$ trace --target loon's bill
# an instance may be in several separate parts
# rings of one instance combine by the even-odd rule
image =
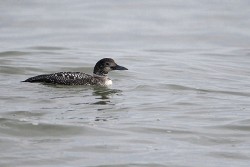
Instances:
[[[128,70],[128,69],[122,66],[116,64],[114,60],[110,58],[104,58],[100,60],[99,60],[96,64],[93,71],[93,75],[88,74],[81,72],[60,72],[52,74],[45,74],[36,76],[29,78],[22,82],[34,82],[47,83],[65,85],[92,85],[107,86],[112,84],[112,80],[108,78],[108,72],[115,70]]]

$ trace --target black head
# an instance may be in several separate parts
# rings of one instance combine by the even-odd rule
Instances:
[[[96,63],[96,64],[94,68],[94,74],[98,75],[103,76],[107,75],[108,73],[109,72],[113,70],[128,70],[127,68],[117,65],[113,59],[109,58],[104,58],[100,60]]]

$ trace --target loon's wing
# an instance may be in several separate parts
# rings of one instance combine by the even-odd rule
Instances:
[[[72,85],[86,85],[91,84],[92,80],[93,82],[93,77],[90,75],[85,73],[79,72],[57,72],[59,73],[49,74],[40,75],[33,77],[29,78],[23,82],[38,82],[51,83],[55,84]]]

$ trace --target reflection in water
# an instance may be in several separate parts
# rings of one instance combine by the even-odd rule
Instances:
[[[93,87],[93,96],[97,96],[96,99],[100,99],[100,100],[92,104],[104,105],[109,104],[110,104],[111,101],[109,99],[111,98],[109,97],[115,94],[118,95],[123,91],[116,89],[110,89],[106,87]]]
[[[93,96],[97,96],[96,97],[95,99],[99,99],[94,103],[91,104],[96,105],[100,105],[103,107],[96,109],[99,111],[103,111],[101,112],[105,115],[98,115],[95,119],[95,121],[106,121],[110,120],[119,119],[113,115],[108,114],[107,116],[105,113],[105,111],[112,109],[113,107],[110,108],[109,106],[107,109],[107,105],[114,105],[114,103],[111,103],[111,96],[114,95],[120,95],[122,91],[121,90],[106,88],[108,87],[93,87]]]
[[[115,120],[119,118],[112,116],[111,116],[99,116],[95,118],[95,121],[102,121]]]

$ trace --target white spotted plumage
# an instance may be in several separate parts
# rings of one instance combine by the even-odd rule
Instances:
[[[55,84],[68,85],[91,85],[108,86],[112,85],[112,80],[109,79],[107,75],[109,71],[116,70],[127,70],[127,68],[120,66],[115,63],[113,59],[108,58],[104,58],[97,62],[94,68],[93,75],[85,74],[87,73],[77,72],[60,72],[52,74],[44,74],[29,78],[23,82],[39,82]]]

